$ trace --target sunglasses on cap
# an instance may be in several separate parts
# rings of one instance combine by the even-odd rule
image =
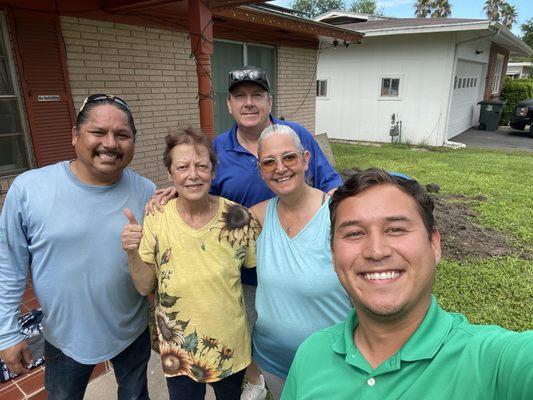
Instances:
[[[278,160],[273,157],[269,157],[262,160],[258,161],[258,166],[261,171],[266,173],[270,173],[275,171],[278,165]],[[280,158],[281,163],[285,166],[289,168],[294,167],[298,163],[299,157],[301,153],[297,152],[290,152],[282,155]]]
[[[270,91],[268,78],[267,74],[263,70],[256,68],[244,68],[242,69],[236,70],[229,72],[228,81],[228,90],[231,91],[236,84],[243,82],[251,82],[256,83],[263,87],[265,90]]]
[[[130,112],[131,112],[131,110],[128,104],[122,99],[116,96],[107,94],[94,94],[87,97],[86,98],[83,103],[78,112],[82,112],[86,105],[90,103],[96,102],[104,100],[110,100],[116,103],[123,108]]]
[[[398,179],[399,179],[411,182],[418,182],[414,178],[405,174],[397,172],[391,171],[387,171],[387,174],[393,178]]]

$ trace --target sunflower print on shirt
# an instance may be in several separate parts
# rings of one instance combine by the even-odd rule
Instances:
[[[256,240],[261,230],[260,225],[257,221],[246,208],[238,204],[224,203],[224,210],[221,214],[221,218],[218,220],[216,225],[212,228],[220,231],[218,236],[219,242],[227,241],[232,248],[236,246],[239,248],[246,246],[251,234],[253,240]]]

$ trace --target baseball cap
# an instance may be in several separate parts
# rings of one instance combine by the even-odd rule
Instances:
[[[270,92],[270,87],[267,74],[266,72],[259,68],[254,66],[245,66],[240,69],[234,70],[229,72],[228,79],[228,91],[231,92],[235,87],[241,83],[246,82],[251,82],[256,83],[263,87],[267,92]]]

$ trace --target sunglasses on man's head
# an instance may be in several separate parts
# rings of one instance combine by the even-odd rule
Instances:
[[[258,161],[258,165],[262,172],[272,172],[276,170],[278,163],[277,159],[273,157],[269,157]],[[280,160],[285,166],[289,168],[293,167],[297,164],[299,157],[300,153],[296,152],[290,152],[281,156]]]
[[[387,174],[392,177],[398,179],[400,179],[412,182],[417,182],[415,181],[417,180],[412,177],[402,173],[391,171],[387,171]]]
[[[243,81],[247,78],[252,81],[263,80],[267,81],[267,76],[265,72],[257,70],[252,70],[244,69],[242,70],[234,70],[229,73],[231,83]]]
[[[82,112],[86,105],[90,103],[96,102],[104,100],[110,100],[116,103],[127,110],[127,111],[131,112],[131,110],[128,104],[122,99],[118,97],[113,95],[103,94],[94,94],[87,97],[80,108],[79,112]]]

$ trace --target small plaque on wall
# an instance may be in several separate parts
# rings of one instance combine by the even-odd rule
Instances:
[[[60,101],[60,95],[38,95],[38,101],[41,102]]]

